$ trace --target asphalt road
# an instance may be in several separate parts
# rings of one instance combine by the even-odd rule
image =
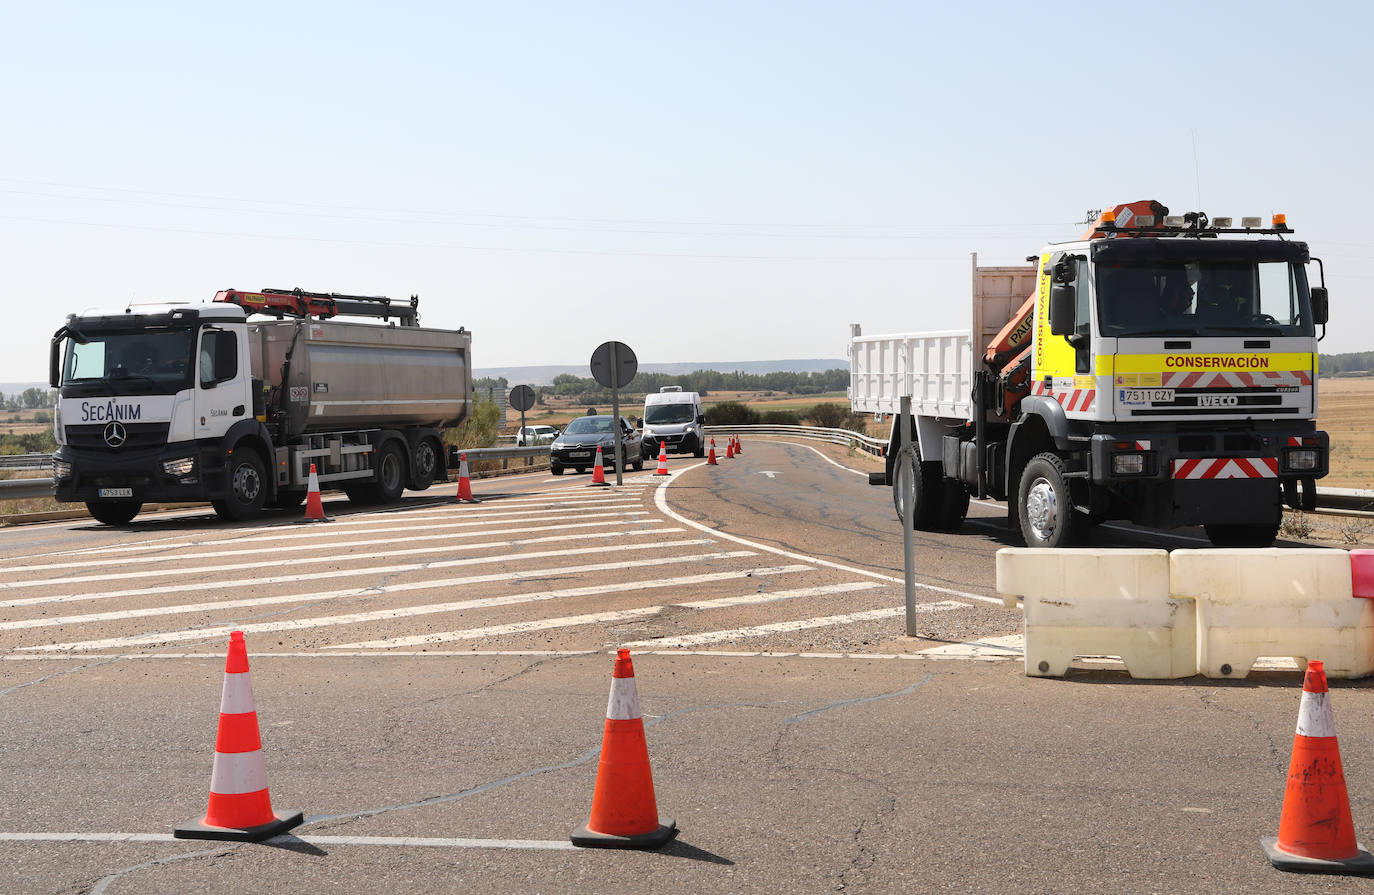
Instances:
[[[996,604],[991,556],[1009,541],[998,508],[977,505],[961,532],[918,535],[919,638],[904,637],[901,541],[888,490],[866,485],[869,461],[839,448],[749,440],[744,456],[715,468],[673,457],[670,478],[630,473],[623,488],[590,489],[587,476],[532,476],[476,482],[481,505],[455,505],[451,493],[408,495],[400,507],[360,510],[326,496],[332,524],[293,525],[294,513],[231,526],[200,512],[148,516],[121,530],[83,522],[0,529],[0,892],[122,893],[319,891],[512,892],[1355,892],[1360,880],[1293,877],[1270,868],[1258,839],[1275,833],[1301,683],[1296,673],[1256,673],[1247,681],[1134,682],[1111,666],[1077,671],[1065,680],[1026,679],[1015,656],[1020,614]],[[170,840],[171,828],[205,812],[227,631],[246,630],[273,805],[306,812],[295,834],[258,846]],[[659,853],[572,850],[566,839],[590,809],[614,646],[632,646],[660,811],[677,819],[682,835]],[[1372,707],[1367,684],[1333,684],[1333,699],[1357,830],[1374,825],[1374,733],[1359,721]],[[1102,528],[1101,543],[1179,546],[1194,537]]]

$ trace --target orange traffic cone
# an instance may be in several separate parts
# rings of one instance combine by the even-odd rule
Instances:
[[[735,455],[733,438],[727,440],[727,447],[725,457],[727,459],[733,459]]]
[[[1272,864],[1281,870],[1332,873],[1374,873],[1374,857],[1357,842],[1339,752],[1323,662],[1312,660],[1307,669],[1282,809],[1279,836],[1262,838],[1262,845]]]
[[[660,441],[660,453],[658,459],[658,465],[654,474],[657,476],[667,476],[669,473],[667,466],[666,441]]]
[[[465,452],[460,455],[460,465],[458,486],[455,501],[462,503],[474,503],[481,502],[474,497],[471,488],[467,458]]]
[[[301,811],[274,812],[271,806],[252,691],[245,640],[241,630],[231,634],[226,664],[208,808],[203,818],[188,822],[174,829],[174,838],[261,842],[302,823]]]
[[[718,465],[716,454],[714,438],[710,439],[710,447],[708,455],[707,465]]]
[[[295,521],[299,523],[332,522],[332,518],[326,516],[323,510],[318,477],[315,464],[311,463],[308,481],[308,489],[305,514],[303,518]]]
[[[629,649],[619,649],[615,661],[591,812],[587,825],[573,831],[570,838],[574,845],[584,847],[657,849],[678,834],[674,820],[658,814],[632,662]]]
[[[735,455],[742,455],[742,442],[739,436],[735,436]]]
[[[594,468],[590,485],[599,486],[610,486],[605,478],[603,465],[602,450],[599,445],[597,448]]]

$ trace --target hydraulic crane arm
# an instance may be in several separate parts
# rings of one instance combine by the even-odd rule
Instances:
[[[265,288],[260,292],[247,292],[231,289],[218,292],[213,301],[237,304],[249,312],[282,317],[314,317],[325,319],[340,315],[377,317],[387,320],[395,317],[404,326],[418,326],[418,296],[412,296],[408,303],[395,303],[387,297],[308,292],[298,288],[290,290]]]

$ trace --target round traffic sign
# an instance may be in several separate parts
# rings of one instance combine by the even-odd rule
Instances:
[[[514,387],[508,395],[508,405],[515,410],[521,412],[527,411],[533,407],[535,402],[535,393],[529,386],[521,384]]]
[[[622,388],[628,385],[636,375],[638,366],[635,354],[631,348],[623,343],[614,341],[608,341],[598,346],[591,357],[590,368],[593,376],[598,383],[607,388]]]

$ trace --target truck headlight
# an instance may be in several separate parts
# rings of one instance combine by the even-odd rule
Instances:
[[[185,476],[191,474],[195,469],[196,462],[194,457],[185,457],[165,461],[161,464],[165,473],[172,476]]]
[[[1295,471],[1315,471],[1318,467],[1318,451],[1314,449],[1287,450],[1285,457],[1285,465],[1288,470]]]
[[[69,478],[72,473],[72,466],[69,462],[58,460],[54,460],[52,464],[53,476],[54,480]]]
[[[1138,475],[1144,473],[1145,469],[1144,455],[1140,453],[1132,453],[1128,454],[1117,454],[1112,456],[1112,470],[1114,475]]]

